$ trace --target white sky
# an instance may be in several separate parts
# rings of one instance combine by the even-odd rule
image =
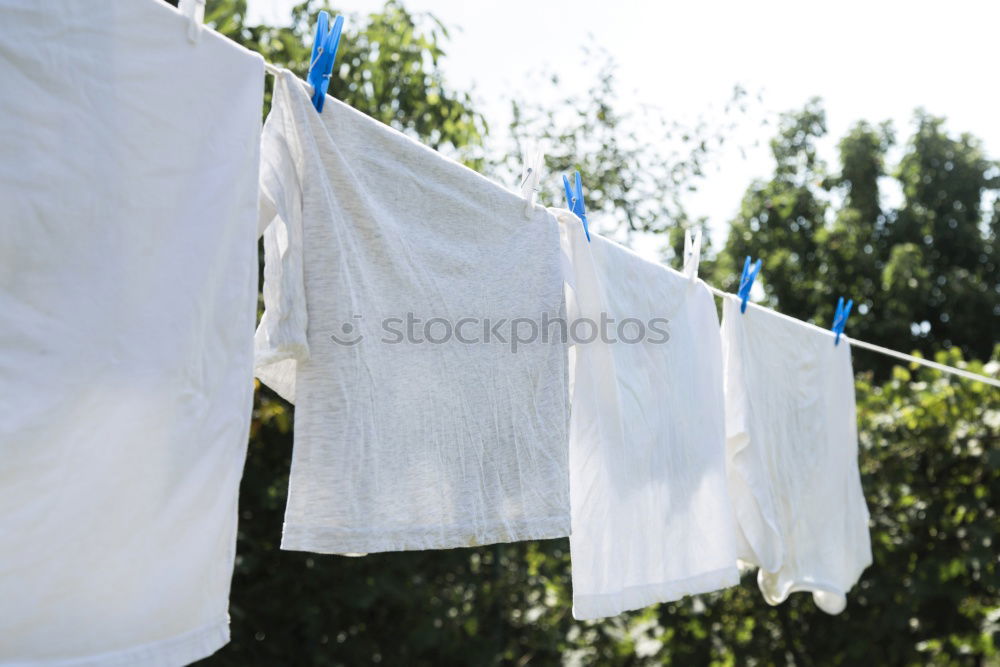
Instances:
[[[454,30],[443,67],[452,86],[473,91],[479,107],[495,131],[505,131],[509,99],[532,93],[524,87],[531,73],[545,68],[558,72],[569,90],[584,90],[594,74],[581,66],[581,48],[589,43],[605,48],[617,60],[622,103],[656,105],[669,117],[690,121],[721,107],[737,83],[764,96],[753,117],[800,107],[814,94],[824,98],[831,138],[822,146],[826,159],[835,159],[835,142],[855,120],[894,120],[899,138],[908,137],[912,110],[921,105],[933,114],[947,116],[950,131],[969,131],[983,139],[990,157],[1000,157],[1000,87],[997,80],[1000,3],[993,0],[955,0],[947,3],[918,0],[842,0],[837,3],[802,0],[663,2],[576,0],[404,0],[410,11],[430,11]],[[774,129],[749,121],[731,139],[746,148],[759,141],[744,160],[735,149],[722,154],[700,191],[685,202],[693,214],[709,216],[714,236],[720,241],[749,181],[771,172],[767,143]],[[250,22],[286,23],[293,0],[249,0]],[[341,0],[335,3],[342,11],[365,13],[380,9],[382,0]]]

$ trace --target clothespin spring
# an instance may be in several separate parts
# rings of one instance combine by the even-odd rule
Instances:
[[[522,197],[525,201],[524,214],[526,218],[530,218],[535,204],[537,192],[538,192],[542,166],[544,161],[544,156],[542,152],[536,148],[524,157],[523,162],[524,166],[519,187]]]

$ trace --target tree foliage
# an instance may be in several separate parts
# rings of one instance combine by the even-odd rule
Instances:
[[[352,16],[345,22],[329,93],[340,100],[380,121],[409,134],[435,149],[444,151],[474,167],[483,165],[482,146],[487,127],[484,118],[473,109],[469,94],[448,87],[439,65],[445,54],[443,46],[448,37],[448,28],[431,15],[412,13],[396,0],[389,0],[381,10],[364,17]],[[308,74],[316,13],[323,8],[335,15],[341,13],[328,5],[310,0],[294,6],[289,26],[248,25],[246,21],[247,0],[215,0],[208,5],[205,20],[223,35],[259,53],[273,64],[285,67],[303,78]],[[265,115],[269,108],[269,94],[264,105]]]
[[[771,180],[753,183],[746,192],[715,273],[716,281],[733,288],[745,255],[764,258],[764,268],[760,276],[767,304],[793,316],[829,326],[838,296],[852,297],[857,305],[847,330],[855,337],[903,349],[918,349],[926,353],[954,346],[973,358],[987,358],[1000,332],[1000,222],[995,203],[1000,184],[1000,165],[985,158],[980,142],[969,134],[950,135],[943,120],[918,109],[914,117],[915,129],[896,168],[889,170],[885,156],[896,140],[891,124],[857,123],[839,143],[840,172],[832,173],[817,155],[816,142],[826,134],[825,114],[819,100],[813,100],[801,110],[784,115],[771,146],[776,168]],[[899,189],[902,202],[894,207],[885,205],[886,190]],[[887,361],[878,365],[883,372],[889,368]]]
[[[808,595],[795,595],[777,608],[766,605],[749,573],[740,586],[599,621],[572,620],[567,539],[439,551],[377,554],[354,558],[282,551],[278,548],[290,466],[293,408],[261,386],[257,392],[241,496],[236,568],[231,599],[232,643],[204,662],[217,665],[512,664],[688,665],[693,664],[969,664],[1000,660],[1000,577],[995,542],[1000,536],[1000,394],[985,385],[946,378],[924,368],[879,367],[876,358],[865,356],[857,368],[881,368],[883,374],[860,373],[857,388],[863,483],[871,511],[874,564],[851,594],[845,614],[831,618],[816,609]],[[985,359],[996,336],[1000,203],[991,205],[986,193],[997,185],[996,170],[973,137],[948,135],[941,120],[921,112],[898,167],[890,170],[886,156],[897,140],[890,125],[857,124],[839,144],[840,170],[829,174],[815,147],[826,131],[824,109],[815,101],[783,118],[771,147],[776,166],[773,179],[750,186],[724,249],[707,268],[729,284],[743,254],[765,257],[765,299],[787,313],[828,323],[837,294],[855,297],[869,312],[851,316],[849,333],[893,345],[931,350],[952,344]],[[668,234],[675,246],[681,224],[688,224],[679,195],[700,178],[713,147],[725,138],[716,128],[656,123],[656,140],[678,138],[674,152],[659,153],[634,119],[618,110],[613,68],[607,67],[587,97],[574,99],[569,117],[524,103],[515,104],[514,144],[522,148],[531,136],[547,143],[550,174],[580,168],[587,176],[588,206],[624,228]],[[382,11],[349,20],[331,93],[355,107],[481,169],[509,175],[521,170],[511,159],[484,161],[488,129],[467,95],[449,88],[439,68],[448,31],[431,17],[412,14],[390,1]],[[229,37],[302,75],[307,69],[315,2],[296,7],[290,27],[248,26],[245,0],[209,2],[208,21]],[[904,192],[901,206],[885,206],[885,180],[894,178]],[[969,361],[972,370],[998,375],[1000,347],[988,366]],[[958,348],[937,355],[945,363],[964,364]],[[543,193],[543,201],[561,202],[557,188]]]
[[[682,199],[703,178],[710,163],[747,107],[747,92],[737,85],[726,104],[722,119],[712,124],[704,120],[689,124],[666,118],[658,110],[644,107],[624,112],[613,58],[600,48],[585,51],[582,67],[597,72],[586,92],[561,94],[556,103],[516,100],[511,101],[512,119],[508,128],[513,146],[496,167],[501,179],[509,183],[522,169],[522,156],[537,147],[545,153],[545,172],[538,201],[544,204],[565,207],[561,178],[578,170],[583,174],[585,205],[592,223],[605,233],[662,232],[704,222],[690,221]],[[540,81],[531,88],[545,86],[560,92],[560,76],[550,73],[535,75]]]

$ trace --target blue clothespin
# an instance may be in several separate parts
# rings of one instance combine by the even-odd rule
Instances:
[[[575,171],[575,189],[571,187],[569,180],[564,174],[563,177],[567,207],[581,219],[588,242],[590,242],[589,228],[586,216],[581,177],[579,171]]]
[[[322,112],[323,107],[333,69],[344,20],[342,16],[337,16],[332,27],[328,29],[330,15],[325,11],[319,11],[316,34],[313,47],[307,81],[313,88],[312,103],[318,112]]]
[[[845,307],[844,297],[840,297],[838,302],[832,327],[832,330],[835,334],[835,345],[839,345],[839,339],[844,329],[853,304],[853,300],[848,300]]]
[[[758,259],[751,268],[751,257],[747,256],[744,265],[737,294],[741,300],[741,305],[740,307],[741,313],[745,313],[750,291],[755,279],[761,268],[762,264],[762,260]]]

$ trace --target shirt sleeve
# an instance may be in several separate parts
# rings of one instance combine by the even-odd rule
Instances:
[[[284,101],[287,97],[279,79],[271,112],[264,126],[261,142],[260,193],[258,230],[262,231],[264,249],[263,314],[255,335],[255,376],[287,400],[294,403],[297,364],[308,359],[307,325],[308,321],[304,284],[303,257],[302,193],[293,126]]]

